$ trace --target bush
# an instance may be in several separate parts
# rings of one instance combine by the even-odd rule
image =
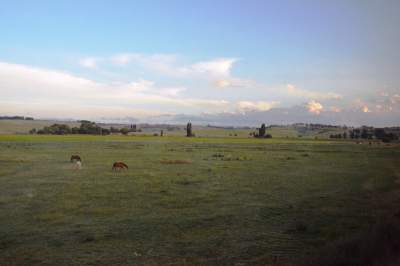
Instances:
[[[129,129],[127,128],[121,128],[120,131],[121,134],[126,135],[129,133]]]
[[[120,133],[120,130],[119,129],[114,127],[110,127],[110,132],[113,133]]]
[[[37,134],[51,134],[60,135],[71,134],[71,129],[68,125],[62,124],[54,124],[50,126],[46,126],[42,129],[37,131]],[[34,130],[36,131],[36,129],[33,129],[29,132],[32,134],[34,134]]]

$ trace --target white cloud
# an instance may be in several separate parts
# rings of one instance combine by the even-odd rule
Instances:
[[[128,117],[143,118],[162,115],[173,115],[173,113],[163,112],[156,110],[150,110],[139,108],[119,106],[108,106],[86,103],[79,103],[71,105],[70,103],[50,103],[46,101],[44,102],[35,102],[23,103],[18,101],[16,102],[11,101],[5,102],[0,101],[0,113],[6,115],[12,115],[33,116],[37,118],[59,118],[64,119],[68,118],[96,120],[102,117],[112,117],[117,118]]]
[[[211,83],[214,87],[221,88],[259,88],[260,86],[255,82],[251,80],[242,79],[238,78],[229,78],[230,77],[227,78],[212,80]]]
[[[320,114],[323,109],[323,107],[321,103],[317,102],[314,100],[311,101],[306,104],[306,107],[310,113],[313,113],[318,115],[319,114]]]
[[[270,102],[264,101],[239,101],[237,105],[239,111],[243,112],[250,111],[267,111],[275,107],[280,103],[275,101]]]
[[[100,58],[92,57],[85,57],[87,58],[82,58],[79,62],[80,65],[86,68],[96,68],[100,60],[101,62],[101,59]]]
[[[181,72],[184,73],[205,74],[208,75],[215,77],[226,77],[230,76],[230,72],[232,67],[235,62],[237,62],[237,59],[233,58],[218,58],[208,61],[198,62],[187,67],[181,68]]]
[[[212,84],[216,87],[222,88],[229,87],[232,85],[230,81],[222,79],[218,80],[216,80],[212,81]]]
[[[140,55],[134,54],[130,54],[124,53],[126,54],[119,54],[115,55],[110,58],[111,63],[112,63],[119,66],[123,66],[128,64],[135,58],[139,56]]]
[[[372,111],[368,108],[369,107],[365,105],[365,106],[362,107],[362,111],[365,113],[368,113]]]
[[[160,94],[162,95],[174,97],[179,96],[182,92],[186,90],[186,88],[182,87],[174,87],[172,88],[165,88],[159,91]]]
[[[291,84],[287,84],[286,88],[289,95],[303,98],[312,99],[317,99],[322,100],[333,99],[337,100],[342,98],[343,97],[339,94],[331,92],[320,92],[307,90],[299,88]]]
[[[342,112],[342,109],[336,106],[332,106],[328,109],[333,112],[338,113]]]
[[[116,66],[125,67],[129,65],[135,65],[164,75],[176,77],[201,77],[209,79],[216,78],[225,78],[230,77],[230,73],[234,63],[239,60],[235,58],[217,58],[209,60],[196,62],[191,64],[185,64],[181,63],[178,56],[174,54],[155,54],[125,53],[120,53],[107,58],[85,57],[78,62],[83,66],[93,68],[97,66],[97,63],[101,62],[111,64]]]
[[[119,66],[124,66],[133,65],[141,67],[164,75],[173,76],[177,76],[180,71],[176,65],[178,58],[175,54],[155,54],[149,55],[137,53],[120,53],[122,54],[117,54],[110,57],[106,61],[114,65]]]
[[[141,79],[133,82],[121,83],[117,82],[109,83],[101,83],[80,77],[64,72],[22,65],[5,63],[0,62],[0,91],[3,102],[23,102],[28,105],[37,103],[43,106],[59,106],[68,105],[72,109],[84,106],[96,106],[108,109],[129,108],[133,109],[164,110],[168,113],[185,108],[186,112],[200,111],[207,107],[212,111],[223,111],[228,108],[230,103],[225,100],[218,100],[187,98],[180,97],[180,93],[184,91],[185,87],[158,87],[154,82]],[[49,116],[53,116],[50,111]]]

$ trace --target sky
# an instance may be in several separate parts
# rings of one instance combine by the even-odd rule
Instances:
[[[400,0],[342,0],[332,1],[310,0],[242,1],[238,0],[160,1],[6,1],[0,5],[0,115],[23,115],[37,118],[88,119],[99,121],[132,121],[158,123],[184,123],[190,120],[195,123],[225,125],[289,124],[299,122],[356,125],[395,126],[400,124]]]

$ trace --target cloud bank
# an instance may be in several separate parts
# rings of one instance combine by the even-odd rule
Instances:
[[[247,125],[260,122],[271,123],[318,122],[341,124],[384,123],[400,123],[400,95],[396,89],[382,89],[365,93],[364,97],[354,98],[349,95],[325,90],[308,89],[291,83],[287,84],[267,85],[255,80],[233,75],[233,67],[241,61],[236,57],[221,57],[191,62],[180,56],[172,54],[161,54],[122,53],[108,56],[87,56],[77,60],[77,65],[90,72],[85,76],[63,71],[27,65],[4,62],[0,62],[0,114],[30,115],[44,118],[48,117],[97,119],[107,117],[134,117],[139,121],[180,122],[182,118],[212,123]]]

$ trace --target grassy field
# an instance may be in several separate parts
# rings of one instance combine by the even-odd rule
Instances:
[[[328,139],[330,134],[343,133],[343,129],[337,128],[329,128],[314,130],[302,128],[298,128],[291,126],[275,126],[271,128],[267,128],[266,133],[271,135],[275,138],[298,138],[313,139],[316,137],[320,139]],[[66,124],[71,127],[79,127],[81,123],[68,121],[32,120],[0,120],[0,135],[7,134],[28,134],[29,131],[34,128],[39,129],[57,123]],[[257,132],[257,128],[231,128],[233,129],[211,127],[198,125],[194,125],[193,130],[196,136],[208,138],[212,137],[235,138],[249,138],[249,133],[253,132]],[[172,130],[169,130],[165,125],[164,127],[155,125],[150,126],[148,125],[145,126],[137,125],[141,132],[133,133],[138,136],[152,136],[155,134],[160,134],[160,131],[163,130],[164,136],[177,137],[186,135],[185,125],[174,126]],[[107,128],[113,127],[117,128],[130,127],[126,124],[100,124],[102,127]]]
[[[288,261],[312,252],[330,242],[366,230],[380,218],[392,212],[400,201],[400,148],[395,145],[357,145],[352,142],[342,142],[287,139],[213,138],[94,136],[56,136],[0,135],[0,265],[163,265],[174,264],[241,265],[272,264],[275,260]],[[81,155],[83,162],[82,170],[74,170],[68,158],[73,154]],[[110,171],[113,161],[125,161],[129,166],[129,170],[116,172]]]

